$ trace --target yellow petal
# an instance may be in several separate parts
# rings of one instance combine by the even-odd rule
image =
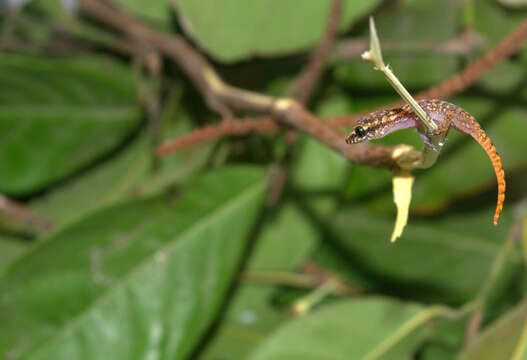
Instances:
[[[412,192],[412,186],[415,178],[407,172],[402,172],[400,173],[394,174],[393,181],[393,189],[394,199],[397,209],[397,215],[393,232],[391,238],[391,242],[394,242],[397,238],[401,236],[407,222]]]

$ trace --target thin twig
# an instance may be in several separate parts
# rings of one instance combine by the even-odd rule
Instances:
[[[518,50],[527,37],[527,20],[523,20],[506,38],[504,38],[500,43],[462,71],[449,78],[438,85],[429,89],[416,94],[416,98],[420,99],[431,98],[446,98],[465,90],[476,82],[481,76],[489,71],[502,61],[509,57]]]
[[[379,167],[392,168],[398,168],[397,160],[391,156],[398,147],[392,147],[374,146],[370,144],[358,144],[352,147],[347,144],[343,141],[342,134],[335,129],[322,122],[302,107],[298,102],[288,99],[281,99],[276,101],[274,110],[272,114],[274,118],[284,122],[295,128],[299,129],[316,138],[321,142],[334,150],[353,162]]]
[[[374,69],[381,71],[390,84],[410,107],[419,118],[426,129],[425,136],[429,139],[424,144],[424,148],[420,160],[412,164],[408,164],[410,168],[430,168],[436,161],[444,141],[445,134],[435,134],[438,127],[429,117],[428,115],[406,89],[389,67],[384,64],[382,52],[373,17],[370,17],[370,49],[362,55],[363,59],[370,61],[374,64]],[[395,231],[392,237],[393,242],[397,233]],[[404,194],[408,195],[409,193],[405,191]],[[400,213],[398,210],[398,220]],[[408,211],[408,207],[406,207],[406,212]],[[395,185],[394,187],[394,195],[395,193]],[[405,200],[409,200],[409,197]]]
[[[200,91],[211,107],[221,113],[226,109],[254,112],[269,115],[286,125],[306,132],[353,162],[380,167],[398,168],[397,161],[390,156],[395,148],[367,144],[351,147],[344,142],[342,134],[322,122],[306,110],[296,101],[289,99],[279,99],[234,87],[224,82],[214,70],[204,57],[200,54],[180,36],[161,33],[141,23],[117,8],[99,0],[79,0],[79,9],[81,13],[118,30],[130,37],[143,42],[147,42],[175,61]]]
[[[0,195],[0,216],[6,220],[6,225],[11,225],[17,228],[27,224],[41,231],[49,231],[53,229],[54,225],[52,221],[16,202],[3,195]]]
[[[482,311],[478,309],[473,312],[468,322],[465,332],[465,342],[464,347],[467,347],[476,339],[481,328],[481,324],[483,319]]]
[[[158,52],[144,43],[143,49],[135,54],[134,59],[136,83],[136,88],[141,102],[146,111],[150,138],[152,162],[152,171],[158,171],[160,164],[159,159],[156,153],[156,149],[161,143],[161,81],[160,77],[162,70],[162,58]]]
[[[426,113],[410,94],[394,74],[388,66],[386,66],[383,60],[382,53],[379,40],[374,22],[373,17],[370,17],[369,25],[370,27],[370,49],[363,54],[362,58],[373,63],[375,70],[381,71],[385,77],[392,86],[403,99],[403,100],[409,104],[412,109],[429,131],[435,131],[439,127],[430,119]]]
[[[273,176],[272,182],[270,186],[269,194],[267,199],[267,203],[272,206],[277,204],[280,199],[283,190],[287,182],[288,177],[289,173],[288,168],[283,165],[279,166]]]
[[[430,41],[421,42],[385,40],[381,40],[381,46],[384,53],[399,54],[410,55],[408,54],[424,53],[428,54],[432,53],[440,55],[466,56],[471,54],[480,47],[485,42],[480,35],[469,29],[467,29],[454,38],[441,43]],[[369,39],[362,37],[350,38],[341,40],[336,46],[333,58],[339,61],[346,61],[360,58],[363,53],[368,50],[369,44]]]
[[[322,284],[316,288],[311,292],[305,296],[296,301],[292,304],[291,309],[292,314],[296,316],[300,316],[304,315],[312,309],[316,305],[328,296],[335,292],[339,285],[334,281],[330,279]]]
[[[298,97],[297,97],[301,104],[307,104],[321,76],[324,66],[328,59],[335,42],[338,31],[338,27],[342,8],[342,0],[334,0],[330,9],[328,19],[323,37],[321,41],[315,50],[309,62],[301,72],[297,79],[293,84],[291,91],[293,93],[298,93]]]
[[[308,63],[304,67],[290,87],[285,92],[285,96],[293,96],[304,106],[308,103],[319,81],[336,39],[338,33],[338,29],[342,7],[342,0],[333,0],[330,8],[324,33],[320,42],[314,51]],[[275,204],[279,201],[283,189],[287,182],[287,178],[289,173],[287,167],[287,160],[280,166],[282,170],[277,173],[270,187],[271,188],[269,200],[269,204]],[[293,129],[287,129],[285,137],[285,141],[287,145],[287,150],[283,159],[291,158],[296,147],[297,139],[297,132]]]
[[[273,106],[274,98],[245,90],[233,87],[223,81],[204,57],[199,53],[180,36],[160,32],[142,23],[115,6],[110,6],[108,1],[94,0],[79,0],[78,4],[81,13],[105,24],[140,42],[149,44],[174,60],[192,81],[202,94],[211,108],[221,113],[226,108],[263,113],[269,113]]]
[[[196,146],[203,143],[224,138],[227,136],[244,136],[253,133],[266,133],[277,132],[282,128],[268,117],[264,118],[259,118],[251,120],[247,119],[237,119],[234,121],[223,121],[218,124],[205,126],[199,128],[187,134],[166,142],[157,148],[156,152],[158,156],[163,156],[182,149]]]
[[[331,280],[336,285],[333,290],[334,295],[347,296],[355,296],[363,293],[363,291],[355,287],[336,276],[329,276],[322,279],[318,276],[314,274],[306,274],[289,272],[273,271],[249,271],[241,274],[241,280],[274,285],[297,287],[297,288],[314,289]]]

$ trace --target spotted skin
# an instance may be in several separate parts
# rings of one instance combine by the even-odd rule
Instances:
[[[497,206],[494,217],[494,225],[497,225],[500,214],[503,208],[506,187],[505,176],[501,160],[493,143],[473,116],[458,106],[442,100],[422,100],[418,103],[439,128],[428,135],[441,135],[446,136],[451,127],[473,137],[486,152],[493,166],[497,178],[498,190]],[[420,120],[411,109],[409,105],[394,109],[377,111],[363,116],[346,138],[346,143],[353,144],[383,137],[395,131],[410,128],[417,128],[423,139],[429,141],[424,128]]]

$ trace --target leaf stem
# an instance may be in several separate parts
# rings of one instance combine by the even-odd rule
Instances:
[[[488,276],[480,291],[474,300],[478,308],[482,308],[484,304],[486,298],[498,279],[499,279],[508,257],[514,249],[514,242],[510,241],[506,241],[494,261],[491,268]]]
[[[338,285],[334,290],[334,295],[351,296],[361,294],[362,290],[338,278],[331,275],[325,275],[330,277],[324,279],[323,277],[312,274],[307,274],[279,271],[251,271],[240,274],[242,280],[275,285],[282,285],[309,289],[318,288],[323,284],[331,280]]]
[[[437,125],[432,121],[429,118],[426,113],[413,97],[410,94],[388,66],[384,64],[380,43],[377,33],[373,17],[370,17],[370,50],[362,54],[362,58],[373,63],[376,70],[381,71],[400,96],[411,106],[413,110],[422,121],[429,131],[434,131],[438,129]]]
[[[292,307],[292,312],[296,315],[303,315],[308,312],[309,312],[312,307],[317,304],[321,301],[327,296],[333,293],[337,290],[339,286],[338,282],[332,279],[329,279],[310,293],[304,297],[295,302]]]
[[[526,322],[523,327],[523,328],[520,339],[519,339],[517,344],[515,348],[513,356],[510,358],[513,360],[519,360],[523,359],[526,353],[527,349],[527,322]]]

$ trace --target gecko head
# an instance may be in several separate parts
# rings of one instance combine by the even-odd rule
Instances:
[[[350,144],[354,144],[369,140],[370,140],[369,132],[367,126],[365,126],[360,124],[356,126],[355,126],[351,132],[350,132],[346,138],[346,143]]]

